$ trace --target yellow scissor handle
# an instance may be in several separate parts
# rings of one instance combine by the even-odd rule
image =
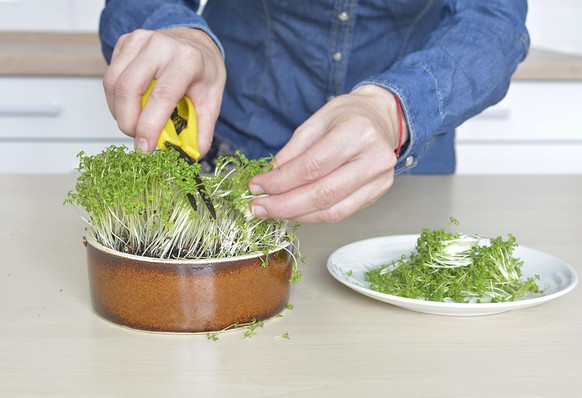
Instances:
[[[197,117],[195,109],[192,103],[188,97],[184,96],[176,106],[179,116],[186,120],[186,127],[178,135],[171,119],[168,120],[159,137],[157,143],[158,147],[165,151],[170,150],[165,144],[167,142],[179,147],[189,156],[194,160],[200,159],[200,152],[198,146],[198,138]],[[141,105],[142,109],[145,107],[151,91],[156,82],[155,78],[142,97]]]

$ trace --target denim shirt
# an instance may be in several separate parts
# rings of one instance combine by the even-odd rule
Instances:
[[[529,49],[529,38],[525,25],[527,2],[523,0],[241,0],[209,0],[200,16],[198,0],[108,0],[101,17],[100,34],[104,54],[108,62],[119,35],[141,28],[155,30],[176,27],[190,27],[204,30],[213,38],[225,58],[228,76],[220,115],[216,125],[215,138],[253,157],[274,155],[289,139],[296,128],[334,96],[347,93],[360,85],[372,84],[387,88],[399,98],[409,130],[409,140],[396,163],[396,173],[410,172],[429,174],[454,173],[454,128],[504,97],[510,83],[510,77]]]

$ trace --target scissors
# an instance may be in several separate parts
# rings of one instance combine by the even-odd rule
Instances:
[[[164,151],[175,150],[180,154],[180,158],[184,159],[189,165],[195,164],[200,157],[200,152],[198,146],[198,139],[197,118],[195,109],[191,101],[188,97],[184,96],[178,103],[175,108],[160,135],[157,142],[157,147]],[[206,190],[199,173],[195,171],[194,178],[197,185],[197,189],[212,218],[216,220],[216,212],[212,202]],[[142,97],[142,109],[144,108],[151,91],[157,80],[154,79]],[[188,192],[187,197],[194,211],[198,211],[196,201],[193,195]]]

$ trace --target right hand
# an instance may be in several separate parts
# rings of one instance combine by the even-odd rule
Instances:
[[[196,110],[198,119],[198,144],[202,157],[207,153],[211,145],[215,124],[220,110],[226,78],[226,68],[220,52],[214,41],[203,30],[187,28],[174,28],[160,31],[137,30],[120,37],[114,49],[111,62],[103,81],[108,106],[121,131],[127,135],[135,138],[135,147],[145,152],[152,152],[156,148],[158,137],[179,100],[184,96],[189,96]],[[144,109],[141,109],[141,99],[154,78],[157,80]]]
[[[395,149],[408,140],[408,127],[399,125],[397,99],[390,91],[375,85],[362,85],[348,94],[339,96],[328,102],[305,122],[295,130],[290,140],[275,157],[272,170],[254,176],[249,183],[250,192],[258,197],[251,202],[251,209],[255,217],[288,219],[301,223],[326,222],[337,222],[376,201],[393,185],[396,160]]]

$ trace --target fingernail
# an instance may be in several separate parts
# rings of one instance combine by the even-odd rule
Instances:
[[[260,195],[264,194],[264,192],[261,187],[255,184],[253,184],[249,186],[249,187],[251,194],[256,195]]]
[[[261,206],[256,205],[252,205],[254,206],[251,206],[251,210],[255,218],[263,218],[267,217],[267,212],[265,208]]]
[[[136,142],[135,144],[135,148],[136,150],[140,150],[143,153],[148,153],[149,151],[149,146],[147,140],[143,138],[139,138]]]

